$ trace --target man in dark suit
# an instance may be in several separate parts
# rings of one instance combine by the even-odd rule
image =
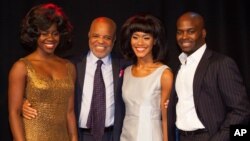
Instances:
[[[250,118],[249,99],[239,71],[236,64],[231,58],[215,52],[207,48],[205,41],[206,34],[206,30],[204,26],[204,20],[202,16],[193,12],[186,12],[177,19],[177,29],[176,36],[177,42],[183,52],[178,56],[181,63],[175,79],[175,88],[170,98],[168,107],[169,117],[169,135],[170,141],[174,141],[177,137],[171,135],[175,135],[179,136],[180,141],[229,141],[229,131],[230,125],[241,124],[248,124]],[[175,134],[176,129],[178,134]]]
[[[93,89],[93,77],[96,66],[95,62],[100,58],[103,62],[102,71],[105,84],[106,88],[106,111],[105,130],[102,141],[119,141],[123,120],[125,111],[124,110],[124,106],[121,95],[122,76],[123,70],[126,66],[125,61],[110,54],[113,48],[116,37],[116,25],[114,21],[108,18],[104,17],[99,17],[94,19],[91,25],[88,36],[89,38],[89,46],[90,50],[87,55],[83,55],[74,61],[76,66],[77,73],[76,90],[76,98],[75,102],[76,114],[79,130],[79,136],[81,141],[92,141],[93,137],[90,133],[90,129],[86,126],[87,122],[90,106]]]
[[[125,112],[125,109],[121,94],[121,89],[123,74],[123,69],[127,66],[127,62],[111,53],[116,39],[116,26],[115,22],[111,19],[106,17],[98,17],[92,21],[88,35],[89,39],[89,52],[85,54],[71,58],[72,62],[76,65],[77,77],[75,91],[75,112],[77,120],[78,125],[79,141],[119,141],[122,128],[123,120]],[[105,86],[106,98],[106,107],[105,126],[104,133],[101,140],[96,140],[92,132],[91,133],[91,128],[87,125],[89,114],[91,107],[92,98],[93,92],[94,86],[93,86],[95,70],[97,66],[96,61],[101,59],[103,63],[101,69]],[[27,104],[24,104],[23,109],[23,113],[24,117],[30,118],[35,115],[33,112],[31,107],[27,107]]]

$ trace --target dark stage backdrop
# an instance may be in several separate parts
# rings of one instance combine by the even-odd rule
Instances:
[[[116,20],[118,27],[118,33],[123,22],[129,17],[137,13],[144,12],[150,13],[160,18],[165,25],[167,32],[168,38],[169,53],[167,57],[168,65],[174,69],[177,67],[177,58],[180,53],[175,40],[175,23],[178,16],[183,12],[189,10],[201,13],[206,18],[207,34],[207,41],[208,47],[231,57],[235,60],[239,67],[247,87],[248,92],[250,92],[250,47],[250,11],[246,1],[240,0],[228,1],[230,0],[56,0],[52,1],[42,0],[1,0],[0,5],[1,14],[0,25],[1,30],[0,47],[1,47],[0,54],[0,76],[1,74],[0,83],[0,129],[0,141],[11,141],[11,136],[8,124],[7,99],[7,81],[9,69],[17,59],[26,55],[26,53],[19,43],[19,27],[21,20],[32,6],[42,3],[49,2],[53,2],[61,6],[67,14],[74,26],[74,40],[72,48],[70,50],[58,53],[64,57],[76,54],[88,49],[87,43],[87,34],[90,23],[93,19],[99,16],[106,16]]]

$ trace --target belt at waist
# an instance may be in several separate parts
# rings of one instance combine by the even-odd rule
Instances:
[[[195,135],[208,132],[206,129],[200,129],[192,131],[187,131],[179,130],[178,128],[179,133],[184,136],[188,136]]]
[[[80,131],[83,132],[91,133],[91,129],[89,128],[79,128]],[[110,127],[105,127],[104,132],[109,132],[113,130],[113,126],[108,126]]]

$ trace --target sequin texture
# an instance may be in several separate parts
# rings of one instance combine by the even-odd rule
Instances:
[[[67,78],[58,80],[53,80],[44,76],[37,74],[34,69],[32,65],[29,61],[25,59],[20,59],[26,64],[27,72],[27,80],[26,87],[25,96],[32,105],[38,112],[38,116],[34,119],[30,120],[23,118],[26,140],[29,141],[69,141],[69,138],[67,130],[67,112],[68,102],[69,96],[73,93],[74,85],[71,73],[72,73],[73,65],[69,63],[67,65],[68,70],[68,74]]]

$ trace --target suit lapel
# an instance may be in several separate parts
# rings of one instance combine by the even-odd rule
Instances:
[[[210,62],[209,59],[209,58],[212,54],[212,52],[208,49],[206,49],[198,65],[194,76],[193,85],[194,99],[196,103],[198,98],[201,90],[202,81],[204,77]]]
[[[117,59],[113,57],[112,58],[112,63],[113,77],[114,92],[114,99],[116,99],[117,87],[118,83],[120,66],[119,63],[119,59]]]
[[[77,75],[78,81],[77,86],[78,84],[77,97],[77,102],[78,100],[77,104],[78,108],[76,109],[78,109],[78,113],[80,113],[81,107],[82,94],[83,90],[83,85],[85,76],[86,64],[86,56],[85,56],[81,58],[83,59],[76,64],[77,66]]]

